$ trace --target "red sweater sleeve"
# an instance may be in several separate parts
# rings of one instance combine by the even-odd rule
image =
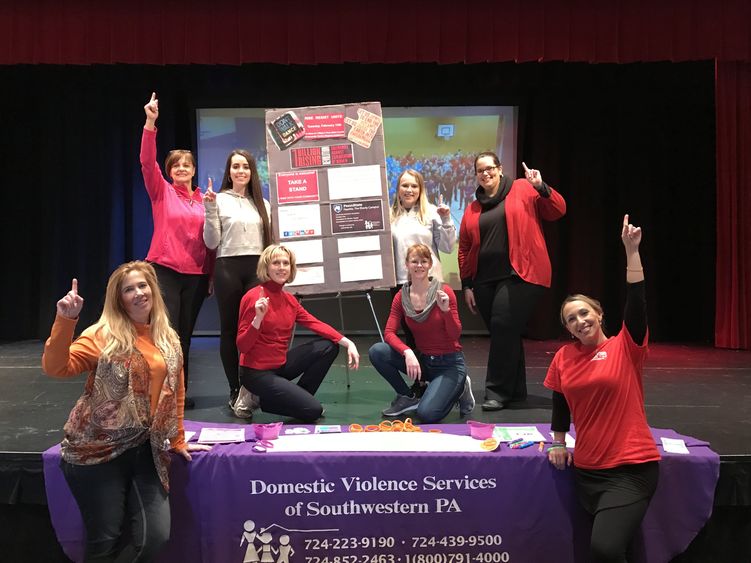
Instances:
[[[292,295],[285,293],[285,297],[293,303],[296,308],[296,314],[295,321],[321,336],[330,340],[337,344],[343,337],[343,335],[327,324],[319,320],[308,312]]]
[[[403,308],[401,304],[402,300],[402,290],[400,289],[393,298],[389,315],[384,331],[384,341],[402,356],[409,347],[398,337],[397,332],[401,324],[404,315]]]

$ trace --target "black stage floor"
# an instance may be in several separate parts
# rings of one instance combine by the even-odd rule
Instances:
[[[667,428],[708,441],[721,458],[721,472],[714,507],[723,507],[747,520],[751,511],[751,352],[722,350],[706,347],[656,343],[651,345],[644,380],[646,409],[650,426]],[[41,373],[40,364],[43,343],[35,341],[0,344],[0,505],[45,505],[40,453],[60,441],[64,422],[83,387],[84,375],[64,380],[49,378]],[[345,355],[341,354],[318,394],[326,409],[326,423],[333,424],[379,421],[381,411],[393,397],[393,393],[367,361],[367,348],[375,340],[371,337],[355,337],[355,341],[363,357],[361,368],[347,375],[344,365]],[[192,343],[190,396],[195,399],[196,408],[185,413],[188,419],[221,422],[243,422],[233,417],[227,406],[227,386],[218,356],[218,338],[197,336]],[[526,341],[529,400],[503,411],[486,414],[477,406],[470,418],[491,422],[549,422],[551,409],[550,392],[541,385],[549,363],[562,341]],[[488,339],[484,337],[466,337],[463,342],[475,395],[481,402]],[[734,554],[744,557],[751,552],[749,536],[751,522],[734,522],[731,527],[746,534],[743,544],[735,546]],[[1,543],[6,543],[10,525],[17,523],[7,508],[0,510]],[[678,561],[726,561],[707,555]],[[255,421],[266,422],[277,419],[262,413],[256,415]],[[458,411],[454,410],[445,422],[461,422]]]

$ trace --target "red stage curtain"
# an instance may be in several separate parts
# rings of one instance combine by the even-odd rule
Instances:
[[[716,67],[717,195],[716,319],[715,324],[715,345],[719,347],[751,349],[751,218],[751,131],[751,63],[719,62]]]
[[[183,0],[130,0],[126,3],[97,0],[26,0],[22,2],[0,2],[0,64],[235,64],[262,62],[283,64],[436,62],[451,63],[550,61],[608,62],[716,60],[751,61],[751,2],[747,0],[625,0],[512,0],[473,2],[438,0],[318,0],[275,0],[190,2]]]

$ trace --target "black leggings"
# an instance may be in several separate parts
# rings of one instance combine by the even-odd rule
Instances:
[[[477,308],[485,323],[490,335],[490,346],[487,367],[485,398],[497,400],[502,403],[517,400],[525,400],[527,395],[525,361],[522,336],[529,318],[534,311],[538,301],[544,290],[543,286],[528,283],[516,276],[495,283],[476,285],[473,290]]]
[[[239,356],[236,343],[238,324],[239,307],[242,298],[247,291],[259,283],[256,273],[259,256],[255,255],[221,257],[216,260],[214,279],[214,286],[220,321],[220,356],[231,393],[239,390],[240,385],[238,372],[239,366]]]
[[[162,265],[151,263],[156,272],[162,295],[167,309],[171,324],[179,336],[183,357],[184,379],[185,388],[187,393],[189,375],[189,353],[192,334],[199,312],[208,292],[208,276],[204,274],[183,274]]]
[[[319,401],[313,397],[338,354],[338,346],[330,341],[319,337],[306,343],[289,350],[284,365],[275,369],[261,370],[240,366],[240,377],[243,386],[260,399],[260,407],[265,412],[294,418],[306,422],[312,422],[320,418],[323,409]],[[297,376],[301,376],[297,384],[291,383]]]
[[[597,563],[624,563],[635,560],[633,556],[633,541],[648,507],[650,499],[644,499],[628,505],[603,509],[597,512],[594,517],[590,545],[590,553],[593,561]]]

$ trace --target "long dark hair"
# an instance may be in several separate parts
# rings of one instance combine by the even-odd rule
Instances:
[[[263,243],[265,248],[273,242],[270,221],[264,202],[256,161],[254,157],[247,151],[242,149],[235,149],[229,155],[226,162],[224,175],[222,181],[220,191],[232,190],[233,186],[232,181],[230,176],[231,162],[233,156],[238,155],[246,159],[250,167],[250,171],[251,175],[246,196],[255,206],[262,220],[263,226]]]

